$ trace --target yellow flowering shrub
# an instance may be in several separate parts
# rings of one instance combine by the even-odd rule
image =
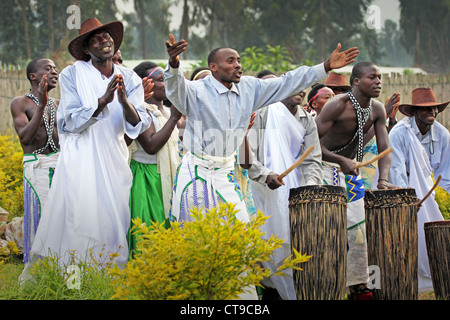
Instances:
[[[183,227],[178,223],[173,223],[169,230],[158,224],[147,226],[138,219],[134,220],[134,232],[140,233],[141,237],[137,248],[139,253],[122,269],[116,266],[111,270],[115,291],[114,299],[168,300],[173,299],[199,300],[234,299],[251,285],[259,285],[262,279],[271,275],[269,270],[263,268],[259,262],[270,260],[275,249],[281,246],[283,241],[273,236],[266,240],[261,239],[263,233],[259,230],[268,218],[258,211],[257,217],[249,223],[244,223],[235,219],[234,205],[229,203],[210,210],[205,215],[202,210],[192,209],[192,222],[185,222]],[[308,261],[310,257],[294,251],[293,257],[289,257],[277,271],[277,275],[282,274],[282,270],[289,268],[300,270],[299,264]]]
[[[23,215],[23,167],[22,162],[23,154],[20,143],[17,137],[9,131],[4,135],[0,135],[0,206],[10,213],[9,220],[10,220],[14,217]]]
[[[438,186],[435,190],[435,199],[439,206],[439,208],[445,220],[450,220],[450,195],[447,191],[442,188]]]

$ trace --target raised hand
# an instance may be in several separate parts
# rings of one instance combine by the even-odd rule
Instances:
[[[153,95],[154,93],[152,90],[154,86],[153,79],[151,78],[146,77],[142,79],[142,84],[144,88],[144,100],[146,101],[150,99]]]
[[[388,118],[395,118],[395,116],[398,110],[399,106],[400,99],[400,95],[399,93],[395,93],[390,97],[388,98],[385,104],[385,108],[387,115]]]
[[[331,54],[328,60],[325,64],[325,68],[328,69],[327,72],[333,69],[338,69],[343,67],[354,62],[359,53],[359,51],[357,47],[353,47],[342,52],[340,52],[342,46],[339,42],[336,48]]]
[[[47,75],[44,75],[41,80],[39,84],[39,89],[38,98],[39,102],[42,107],[45,107],[48,101],[48,88]]]
[[[99,98],[99,106],[103,107],[107,105],[109,103],[113,101],[114,97],[114,92],[116,91],[118,83],[118,75],[114,75],[112,79],[108,85],[106,91],[103,96]]]
[[[123,80],[123,76],[120,74],[118,74],[117,77],[117,90],[118,100],[122,105],[127,102],[127,95],[125,85]]]
[[[188,44],[185,40],[181,40],[177,42],[175,42],[175,37],[171,34],[169,34],[170,43],[169,40],[165,42],[169,56],[169,63],[171,67],[176,68],[179,66],[179,55],[186,50]]]

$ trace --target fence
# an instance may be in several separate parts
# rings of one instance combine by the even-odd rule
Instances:
[[[382,79],[383,85],[383,90],[378,100],[383,102],[395,92],[401,93],[401,103],[411,103],[411,93],[414,88],[421,87],[431,87],[436,95],[439,102],[450,100],[450,86],[449,82],[450,74],[411,74],[407,75],[397,74],[385,74]],[[23,95],[29,91],[30,85],[25,74],[25,70],[0,70],[0,134],[4,134],[9,128],[14,133],[14,128],[10,108],[11,100],[16,96]],[[450,127],[450,107],[438,115],[438,121],[444,125],[448,130]],[[58,87],[50,92],[50,96],[54,98],[59,98],[59,89]],[[398,113],[396,118],[400,119],[404,116]],[[346,73],[347,81],[350,75]]]

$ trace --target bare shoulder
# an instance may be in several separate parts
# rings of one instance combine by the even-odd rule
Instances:
[[[31,102],[26,96],[18,96],[14,98],[13,98],[10,105],[11,111],[15,111],[24,110],[27,105]]]
[[[326,103],[323,107],[320,113],[319,118],[320,116],[325,117],[323,116],[331,117],[335,117],[341,114],[345,110],[346,106],[346,105],[349,101],[348,95],[344,94],[340,94],[335,96],[327,102]]]
[[[386,112],[384,104],[377,100],[373,99],[372,102],[372,112],[379,117],[381,117],[384,121],[386,118]]]

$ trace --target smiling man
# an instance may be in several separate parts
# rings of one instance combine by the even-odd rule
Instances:
[[[125,134],[133,139],[149,127],[149,117],[144,106],[144,92],[141,78],[136,75],[133,70],[113,64],[112,58],[119,48],[123,35],[123,24],[118,21],[102,24],[96,18],[91,18],[82,23],[78,36],[69,43],[68,51],[77,61],[63,70],[60,75],[61,99],[57,114],[58,131],[61,143],[61,150],[55,171],[53,182],[31,252],[32,259],[50,255],[58,255],[60,264],[69,265],[73,257],[87,263],[92,259],[118,254],[115,260],[119,265],[125,264],[128,258],[127,234],[130,222],[129,197],[132,180],[132,174],[128,164],[128,149],[125,140]],[[21,278],[27,276],[26,269]]]
[[[386,127],[386,112],[383,104],[373,99],[379,96],[381,89],[381,74],[376,65],[370,62],[359,62],[353,68],[350,81],[351,89],[347,94],[341,94],[334,97],[325,104],[316,119],[317,126],[321,144],[324,169],[324,179],[326,184],[343,186],[348,190],[347,223],[348,251],[347,258],[347,283],[354,299],[372,299],[372,294],[367,288],[368,275],[367,246],[365,231],[364,186],[358,169],[354,169],[355,164],[354,160],[361,162],[363,157],[364,135],[373,124],[379,153],[384,152],[389,146],[388,134]],[[390,154],[379,160],[379,178],[377,187],[381,189],[395,187],[388,183],[388,179],[390,164]]]
[[[393,127],[389,134],[390,141],[393,148],[392,157],[392,163],[389,175],[389,181],[402,188],[414,188],[419,199],[423,199],[433,185],[432,173],[435,181],[440,174],[441,178],[439,185],[448,192],[450,192],[450,135],[448,130],[436,120],[437,115],[446,108],[450,101],[438,102],[432,88],[416,88],[412,93],[412,100],[410,104],[401,104],[398,110],[406,116]],[[431,221],[439,221],[444,219],[434,198],[434,194],[424,201],[418,213],[418,243],[419,271],[418,282],[420,290],[432,290],[432,284],[424,233],[424,223]]]
[[[58,80],[57,68],[52,60],[45,58],[39,58],[30,62],[27,67],[27,77],[31,85],[30,92],[23,96],[15,97],[11,103],[11,112],[15,128],[23,150],[23,159],[24,215],[24,221],[23,226],[24,236],[23,261],[28,263],[30,250],[41,216],[42,209],[46,201],[59,153],[59,142],[56,124],[56,111],[59,101],[48,97],[48,93],[57,86]]]

